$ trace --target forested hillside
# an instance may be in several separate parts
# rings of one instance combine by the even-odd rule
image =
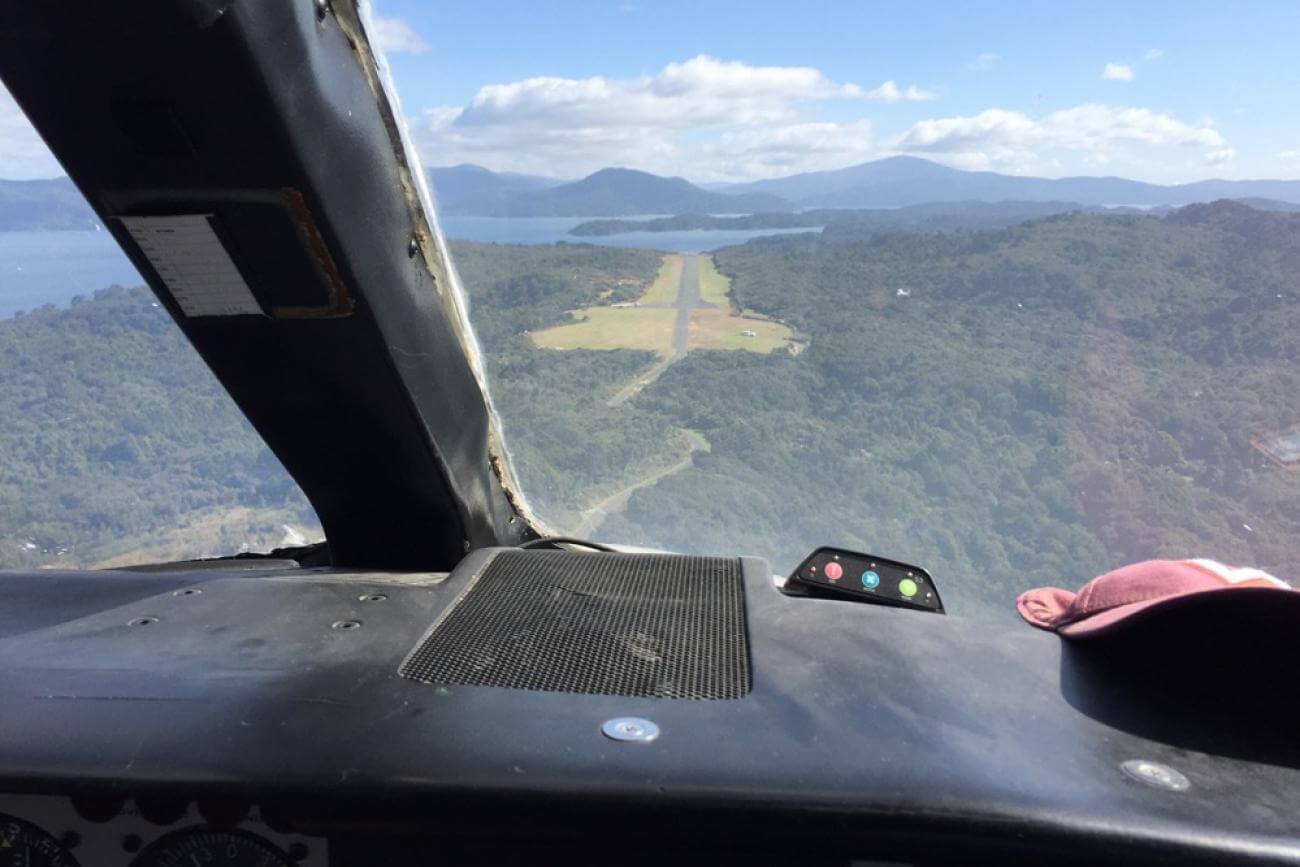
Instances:
[[[518,475],[534,507],[558,530],[578,527],[593,504],[634,488],[623,512],[613,508],[596,533],[604,539],[689,551],[755,553],[786,569],[815,544],[836,544],[921,563],[934,571],[950,611],[1008,617],[1017,591],[1038,584],[1074,585],[1113,565],[1152,556],[1209,556],[1300,577],[1300,475],[1270,462],[1250,445],[1253,437],[1300,423],[1300,217],[1218,203],[1182,209],[1164,218],[1073,214],[994,231],[884,235],[868,230],[766,239],[715,253],[718,269],[731,280],[733,306],[779,318],[808,339],[801,354],[694,350],[628,401],[614,397],[656,361],[649,352],[541,349],[528,334],[567,321],[571,310],[640,298],[660,268],[660,254],[574,244],[539,247],[453,243]],[[0,448],[0,565],[96,564],[184,553],[223,553],[278,544],[289,531],[310,535],[315,526],[307,504],[147,292],[114,288],[64,310],[46,308],[0,323]]]
[[[765,239],[715,255],[742,305],[784,319],[812,337],[809,349],[797,358],[701,353],[672,368],[638,403],[702,432],[713,446],[692,468],[632,497],[625,515],[603,529],[672,548],[755,551],[787,566],[815,543],[837,543],[932,566],[954,609],[1009,608],[1016,591],[1040,583],[1074,585],[1115,564],[1153,556],[1205,556],[1262,566],[1294,579],[1300,572],[1295,541],[1300,530],[1300,477],[1270,463],[1250,446],[1250,437],[1299,422],[1300,218],[1220,203],[1183,209],[1166,219],[1068,215],[1001,231],[959,236],[906,236],[827,244],[812,236]]]
[[[47,306],[0,323],[0,567],[83,566],[236,553],[319,536],[319,527],[305,499],[147,289],[114,287],[62,309]]]
[[[604,304],[628,301],[641,295],[658,273],[661,256],[653,252],[581,245],[525,246],[452,243],[454,258],[469,293],[471,317],[486,351],[490,386],[519,477],[535,510],[561,531],[575,525],[583,507],[678,458],[686,437],[667,417],[628,405],[608,406],[610,397],[633,376],[654,362],[654,353],[641,351],[547,350],[537,348],[526,334],[568,320],[568,311],[603,300]]]
[[[302,495],[147,289],[112,288],[75,300],[69,309],[47,306],[0,323],[0,567],[92,566],[262,550],[319,536],[319,525]],[[582,246],[526,247],[456,244],[456,260],[468,283],[481,339],[488,349],[493,390],[506,412],[518,470],[546,514],[568,521],[575,506],[658,466],[681,436],[664,418],[629,409],[619,412],[604,406],[608,393],[652,361],[650,353],[544,352],[533,347],[524,332],[566,320],[566,310],[606,298],[613,301],[639,296],[659,270],[660,254]]]

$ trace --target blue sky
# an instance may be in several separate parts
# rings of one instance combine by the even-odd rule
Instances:
[[[848,165],[904,152],[960,167],[1049,176],[1113,174],[1166,183],[1213,177],[1300,177],[1300,2],[924,3],[615,0],[611,2],[373,0],[377,40],[384,48],[425,165],[472,162],[498,169],[575,178],[607,165],[622,165],[704,181],[738,181]],[[0,177],[48,176],[58,169],[0,92]]]
[[[573,177],[609,164],[625,165],[702,180],[735,180],[847,165],[895,153],[913,153],[961,167],[1046,175],[1117,174],[1164,183],[1216,177],[1300,177],[1300,3],[1000,3],[996,4],[827,2],[544,2],[427,3],[416,0],[377,0],[374,12],[410,39],[393,41],[388,58],[426,163],[476,162],[490,167]],[[814,69],[821,79],[778,76],[781,70]],[[697,60],[692,75],[663,73]],[[755,81],[745,100],[746,75]]]

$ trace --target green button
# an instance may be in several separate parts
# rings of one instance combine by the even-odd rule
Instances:
[[[910,598],[915,595],[918,589],[916,582],[910,578],[905,578],[899,581],[898,589],[902,596]]]

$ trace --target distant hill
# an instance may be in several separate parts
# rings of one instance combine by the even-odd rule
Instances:
[[[791,204],[782,198],[765,192],[734,194],[709,192],[681,178],[666,178],[631,169],[611,168],[601,170],[579,181],[544,188],[520,189],[517,183],[508,188],[479,177],[476,182],[484,184],[489,193],[478,198],[469,195],[454,198],[441,193],[442,213],[450,215],[510,216],[517,217],[556,216],[621,216],[663,213],[744,213],[791,210]],[[462,172],[458,179],[463,180],[469,173]],[[440,181],[435,176],[434,184],[437,189]]]
[[[1168,187],[1114,177],[1035,178],[963,171],[914,157],[893,157],[834,171],[814,172],[745,184],[703,187],[679,177],[664,177],[632,169],[608,168],[572,182],[541,176],[493,171],[470,163],[427,170],[440,213],[450,216],[540,217],[547,216],[626,217],[653,214],[694,215],[762,215],[755,228],[775,227],[793,219],[792,225],[810,225],[805,217],[772,217],[800,209],[849,210],[904,208],[939,203],[970,208],[982,203],[1076,209],[1127,206],[1155,209],[1155,213],[1193,203],[1233,198],[1261,210],[1284,211],[1300,209],[1300,180],[1205,181]],[[0,231],[92,229],[99,221],[68,178],[27,181],[0,180]],[[948,214],[945,219],[965,220],[966,216]],[[607,233],[611,226],[593,233]]]
[[[453,215],[479,212],[504,207],[512,196],[557,186],[565,182],[557,179],[514,173],[498,173],[477,165],[463,164],[457,166],[432,168],[427,172],[440,212]]]
[[[1278,212],[1300,212],[1300,202],[1292,202],[1253,197],[1244,197],[1235,199],[1236,202],[1258,210]]]
[[[1099,212],[1132,213],[1131,209],[1107,209],[1070,202],[974,202],[930,203],[890,209],[811,209],[802,211],[762,213],[738,216],[716,216],[705,214],[688,214],[644,220],[604,219],[585,221],[572,228],[568,234],[580,237],[608,236],[640,231],[659,232],[694,230],[750,230],[835,227],[874,232],[906,231],[942,231],[999,228],[1038,218],[1073,212]]]
[[[67,177],[44,180],[0,180],[0,231],[93,229],[100,221]]]
[[[1170,186],[1164,186],[1115,177],[1078,177],[1051,179],[962,171],[919,158],[899,156],[832,171],[814,172],[726,187],[725,193],[767,193],[783,197],[801,207],[855,208],[874,207],[901,207],[929,202],[958,201],[1066,201],[1089,205],[1175,206],[1228,198],[1258,198],[1300,203],[1300,181],[1274,180],[1225,181],[1213,180]]]

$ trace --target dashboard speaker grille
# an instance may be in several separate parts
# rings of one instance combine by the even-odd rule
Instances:
[[[422,682],[488,686],[575,693],[691,699],[735,699],[749,693],[750,675],[740,560],[706,557],[552,551],[506,551],[496,555],[402,664],[400,674]]]

